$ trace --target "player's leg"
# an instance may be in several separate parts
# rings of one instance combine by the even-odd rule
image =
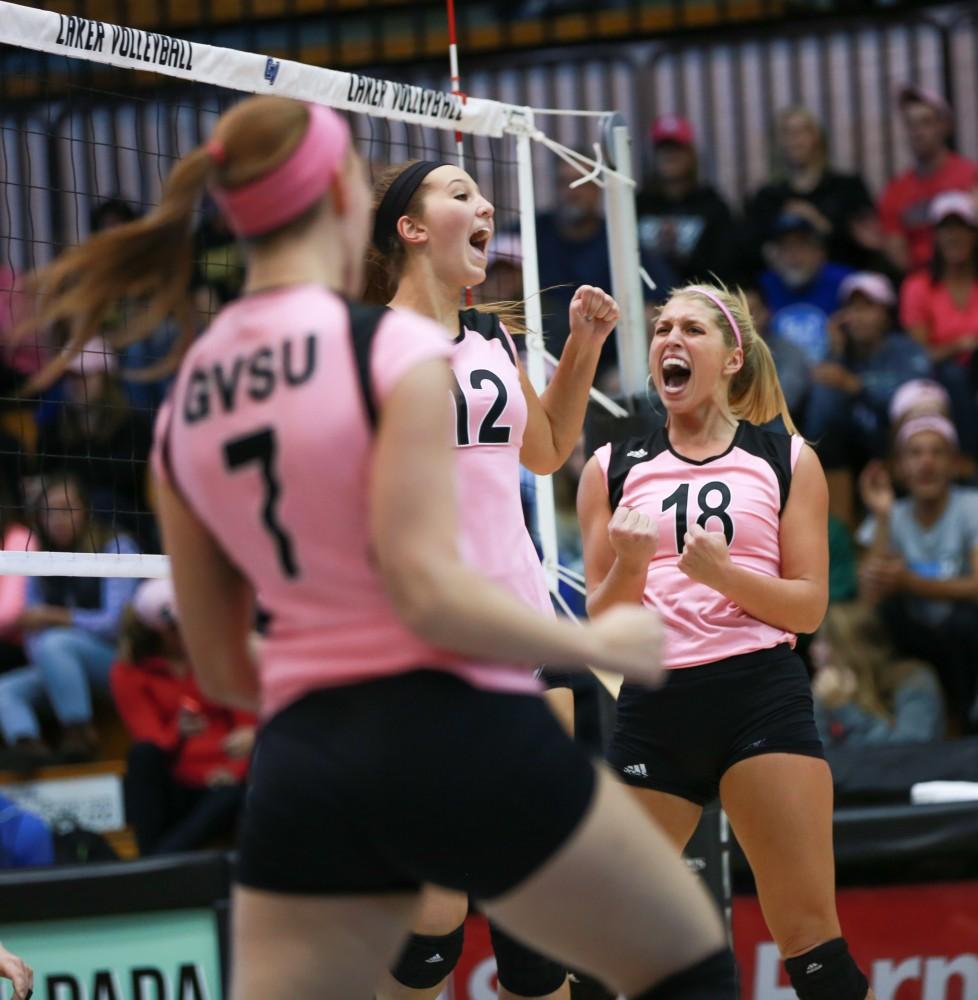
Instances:
[[[417,901],[414,894],[391,894],[355,897],[326,897],[273,893],[237,886],[233,894],[231,1000],[267,1000],[271,997],[287,996],[292,1000],[371,1000],[378,979],[396,954],[409,925]]]
[[[635,799],[650,818],[657,824],[668,839],[681,853],[698,826],[704,807],[688,799],[654,789],[635,786],[629,786],[629,790]]]
[[[835,879],[832,834],[833,785],[827,762],[816,757],[774,752],[739,761],[727,770],[720,783],[721,801],[754,874],[759,900],[768,926],[784,959],[795,990],[803,1000],[865,1000],[869,984],[849,955],[842,937],[835,904]]]
[[[735,996],[732,956],[713,957],[726,949],[723,926],[703,887],[688,871],[665,836],[646,818],[634,799],[605,769],[599,771],[591,806],[567,842],[518,887],[484,904],[485,911],[502,927],[558,959],[594,975],[625,996],[693,998],[731,1000]],[[688,973],[693,978],[673,994],[655,992],[670,976]]]
[[[411,932],[390,970],[383,975],[377,993],[377,1000],[435,1000],[455,967],[461,954],[464,940],[464,923],[468,910],[468,898],[466,894],[433,886],[426,886],[422,892],[420,903],[412,923]]]
[[[570,987],[565,965],[539,953],[520,940],[511,936],[494,922],[490,921],[490,935],[497,966],[498,1000],[524,1000],[529,997],[535,1000],[570,1000]]]

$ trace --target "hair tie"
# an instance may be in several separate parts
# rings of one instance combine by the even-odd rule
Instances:
[[[223,166],[226,160],[226,150],[223,144],[220,140],[213,138],[206,144],[205,149],[212,161],[218,166]]]
[[[307,104],[309,119],[304,135],[291,155],[270,171],[255,180],[229,190],[214,183],[210,187],[211,194],[235,236],[247,238],[270,232],[297,218],[325,195],[342,169],[352,139],[347,122],[331,109],[319,104]],[[225,149],[220,140],[212,139],[206,147],[214,162],[219,165],[225,161]]]

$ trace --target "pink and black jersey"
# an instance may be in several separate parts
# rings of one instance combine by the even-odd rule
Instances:
[[[792,473],[803,443],[801,437],[788,435],[779,421],[759,426],[741,420],[729,449],[719,456],[699,461],[686,458],[672,450],[665,426],[648,437],[602,446],[595,454],[605,474],[612,511],[621,505],[642,511],[658,523],[658,547],[648,571],[644,602],[659,611],[667,630],[665,666],[671,668],[690,667],[795,641],[794,635],[753,618],[714,589],[689,579],[677,566],[688,527],[696,523],[710,531],[724,532],[734,564],[773,577],[780,576],[780,520],[790,489]]]
[[[248,296],[226,307],[186,356],[171,395],[158,420],[154,462],[158,475],[166,476],[251,583],[270,618],[261,664],[261,711],[265,718],[312,690],[433,665],[456,673],[480,687],[523,691],[535,683],[525,671],[472,664],[432,648],[408,631],[396,616],[370,554],[368,496],[374,420],[400,379],[419,363],[449,355],[452,346],[441,327],[412,314],[350,304],[318,285],[298,285]]]
[[[553,614],[546,578],[526,526],[520,492],[519,456],[528,414],[511,337],[496,315],[472,309],[460,312],[460,333],[454,342],[450,362],[455,382],[454,404],[458,469],[460,544],[464,559],[481,573],[538,611]]]

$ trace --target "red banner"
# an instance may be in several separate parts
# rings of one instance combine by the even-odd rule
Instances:
[[[877,1000],[978,1000],[978,881],[915,886],[839,890],[838,897],[840,920],[852,953],[872,983]],[[742,983],[741,1000],[796,1000],[754,897],[736,897],[733,910],[734,939]]]
[[[978,1000],[978,881],[932,885],[839,890],[838,899],[840,918],[853,955],[869,977],[878,1000]],[[754,897],[736,897],[733,909],[734,937],[742,984],[741,1000],[796,1000]],[[470,917],[466,925],[465,950],[443,1000],[496,1000],[495,962],[490,947],[487,925],[482,917]]]

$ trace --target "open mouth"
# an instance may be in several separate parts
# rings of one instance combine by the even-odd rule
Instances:
[[[488,245],[492,235],[491,229],[482,229],[473,234],[470,238],[469,242],[471,247],[480,255],[485,258],[487,254]]]
[[[670,393],[679,393],[685,388],[691,378],[691,370],[687,362],[679,358],[671,357],[665,359],[662,364],[662,383],[664,390]]]

